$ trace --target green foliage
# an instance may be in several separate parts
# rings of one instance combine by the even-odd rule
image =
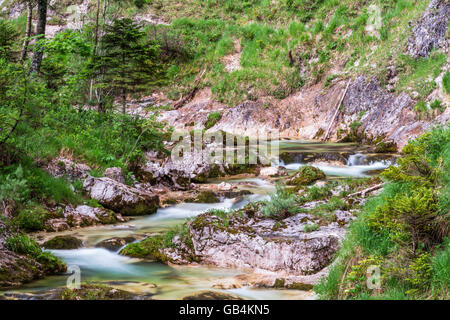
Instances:
[[[25,180],[24,177],[23,168],[19,165],[15,170],[15,171],[11,173],[6,175],[2,178],[2,182],[0,184],[0,201],[6,201],[8,200],[20,203],[26,201],[30,193],[29,187],[28,187],[26,178]]]
[[[299,186],[309,185],[318,180],[323,179],[325,178],[325,174],[319,169],[315,167],[311,166],[302,166],[294,176],[288,181],[288,185]]]
[[[209,114],[207,118],[207,122],[205,124],[205,130],[206,130],[214,126],[220,120],[222,116],[220,112],[216,111]]]
[[[37,243],[29,237],[25,235],[18,234],[7,239],[6,244],[9,250],[21,254],[29,255],[36,258],[42,253],[42,251]]]
[[[101,50],[102,54],[94,57],[91,68],[97,79],[96,87],[103,90],[104,93],[111,90],[115,96],[121,95],[123,107],[125,112],[126,97],[130,93],[142,92],[148,90],[149,86],[160,84],[163,76],[163,70],[162,65],[159,60],[158,50],[157,46],[145,41],[145,33],[142,29],[142,26],[128,18],[114,20],[105,27],[105,32],[100,41]],[[105,96],[100,101],[100,109],[104,110]]]
[[[291,193],[285,188],[281,185],[277,184],[275,193],[271,194],[270,200],[265,201],[263,209],[263,214],[268,217],[279,219],[283,219],[289,217],[295,209],[296,203],[295,199],[295,195]]]
[[[10,61],[13,57],[14,52],[13,51],[15,43],[19,35],[15,28],[10,22],[6,20],[0,19],[0,59],[3,58]]]
[[[304,228],[304,232],[308,233],[319,230],[320,228],[318,224],[313,224],[309,225],[306,225]]]
[[[45,221],[47,219],[48,213],[46,210],[38,206],[34,206],[34,207],[21,210],[18,214],[12,221],[21,229],[28,231],[34,231],[43,230]]]
[[[447,94],[450,94],[450,72],[447,71],[444,75],[443,78],[442,82],[444,90]]]
[[[391,182],[386,184],[382,193],[378,196],[368,200],[358,217],[351,225],[337,259],[328,276],[315,287],[321,298],[333,299],[340,298],[369,299],[446,298],[448,294],[448,225],[449,211],[448,190],[450,180],[448,176],[450,160],[449,127],[436,127],[405,146],[397,166],[392,166],[382,175]],[[380,291],[376,292],[367,289],[365,285],[366,277],[365,273],[369,264],[381,267],[382,287]]]

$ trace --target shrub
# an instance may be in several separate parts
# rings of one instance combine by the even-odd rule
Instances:
[[[276,192],[271,195],[269,200],[265,201],[263,209],[263,214],[268,217],[283,219],[289,217],[295,208],[296,203],[295,199],[295,195],[290,193],[284,188],[278,184],[276,186]]]
[[[13,220],[18,227],[27,231],[34,231],[43,230],[45,221],[46,221],[48,212],[41,207],[37,206],[31,208],[25,209],[19,212],[19,213]]]
[[[8,249],[14,252],[21,254],[29,255],[35,258],[39,256],[42,252],[42,251],[38,244],[32,239],[26,235],[20,235],[20,234],[7,238],[6,245]]]

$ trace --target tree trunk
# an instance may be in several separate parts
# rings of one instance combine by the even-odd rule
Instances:
[[[124,115],[126,112],[126,90],[124,87],[122,90],[122,111]]]
[[[30,70],[30,73],[35,73],[33,72],[39,73],[42,61],[43,55],[43,51],[40,45],[39,40],[45,38],[45,33],[47,13],[47,0],[38,0],[38,19],[36,31],[36,43],[34,49],[33,58]]]
[[[21,55],[21,61],[23,62],[26,60],[28,49],[29,44],[32,31],[32,17],[33,5],[32,0],[28,0],[27,3],[27,17],[26,32],[22,50]]]

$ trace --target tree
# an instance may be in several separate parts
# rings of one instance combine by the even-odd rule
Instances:
[[[40,39],[41,40],[45,38],[45,34],[47,14],[47,0],[38,0],[38,19],[36,31],[37,36],[36,39],[36,43],[34,49],[33,57],[30,70],[30,73],[39,72],[41,65],[43,56],[43,52]]]
[[[111,24],[105,27],[105,33],[100,40],[99,47],[99,54],[93,57],[92,69],[97,77],[97,82],[96,87],[102,89],[106,92],[110,92],[114,96],[121,96],[122,102],[122,110],[125,114],[126,108],[126,101],[128,93],[138,93],[146,90],[151,86],[161,83],[164,74],[162,65],[160,61],[158,46],[152,44],[145,39],[145,33],[140,25],[128,18],[122,19],[114,19]],[[98,107],[100,111],[104,111],[105,97],[102,97]]]
[[[8,61],[12,61],[14,55],[13,48],[16,40],[19,35],[13,26],[6,20],[0,20],[0,58],[4,58]]]
[[[25,35],[21,55],[21,61],[24,62],[27,56],[28,48],[31,36],[33,24],[32,21],[32,16],[33,8],[35,4],[35,0],[26,0],[27,8],[27,21]]]

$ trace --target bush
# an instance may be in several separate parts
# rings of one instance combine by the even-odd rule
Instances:
[[[27,231],[36,231],[44,229],[44,224],[47,218],[47,211],[44,209],[39,207],[35,207],[30,209],[25,209],[19,212],[19,213],[13,220],[16,225],[20,228]]]
[[[42,253],[42,251],[38,244],[32,239],[26,235],[14,235],[16,236],[9,237],[6,242],[6,245],[8,249],[14,252],[21,254],[29,255],[36,258]]]
[[[277,184],[276,187],[276,192],[270,196],[270,200],[265,201],[263,209],[263,214],[268,217],[282,219],[289,217],[295,209],[296,203],[295,199],[295,195],[290,193],[281,185]]]

